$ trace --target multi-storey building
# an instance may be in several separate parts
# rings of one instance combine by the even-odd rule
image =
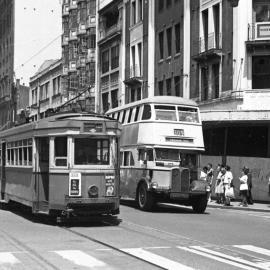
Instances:
[[[30,113],[29,117],[33,120],[37,120],[43,118],[48,114],[49,110],[59,108],[63,104],[65,100],[63,91],[61,87],[62,63],[62,59],[56,60],[46,60],[40,67],[38,71],[35,75],[30,78],[30,90],[29,97]]]
[[[269,200],[268,187],[270,147],[270,124],[269,120],[270,112],[269,108],[270,94],[270,72],[270,2],[266,0],[200,0],[198,4],[197,14],[190,23],[198,31],[193,31],[192,42],[198,46],[193,46],[191,66],[196,67],[196,72],[191,72],[193,89],[196,89],[193,96],[200,104],[202,115],[206,151],[202,159],[203,164],[209,162],[214,164],[225,163],[231,165],[234,176],[239,176],[241,168],[245,165],[251,168],[253,179],[255,198],[262,200]]]
[[[62,41],[63,77],[63,88],[65,91],[67,99],[72,99],[79,95],[82,98],[87,110],[94,110],[95,90],[95,58],[96,50],[95,52],[96,44],[96,0],[63,0],[62,9],[62,29],[63,27]]]
[[[99,62],[97,65],[98,80],[100,83],[97,88],[101,98],[98,103],[101,110],[105,111],[116,106],[156,95],[172,95],[176,96],[189,97],[189,79],[190,47],[189,43],[190,31],[190,1],[186,0],[182,1],[178,0],[174,1],[169,0],[165,1],[120,0],[118,1],[101,1],[98,7],[98,14],[99,18],[98,25],[98,48]]]
[[[17,91],[20,90],[16,86],[16,80],[19,79],[21,84],[27,86],[31,75],[36,71],[39,64],[49,57],[60,57],[60,51],[61,47],[60,43],[61,25],[61,6],[58,1],[52,0],[45,1],[41,0],[30,0],[26,1],[12,0],[0,0],[0,130],[9,127],[16,122]]]

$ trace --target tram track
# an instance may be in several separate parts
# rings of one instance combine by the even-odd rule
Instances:
[[[1,236],[1,238],[4,238],[6,242],[10,243],[9,244],[17,249],[21,252],[25,254],[36,264],[42,269],[47,270],[60,270],[62,269],[54,265],[46,259],[33,249],[28,246],[19,240],[12,236],[8,233],[6,231],[0,230]],[[25,267],[28,268],[28,267],[29,266]]]

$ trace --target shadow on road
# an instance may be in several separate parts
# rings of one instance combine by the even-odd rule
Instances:
[[[31,208],[17,203],[8,203],[10,204],[1,205],[0,209],[3,211],[8,211],[25,219],[33,223],[38,223],[51,226],[75,227],[98,227],[113,226],[117,226],[123,221],[116,216],[107,215],[103,215],[83,217],[72,217],[68,218],[64,217],[59,218],[59,217],[45,215],[43,214],[34,214],[31,212]]]
[[[155,213],[165,213],[184,214],[197,214],[198,216],[198,213],[194,212],[190,206],[184,206],[175,204],[159,203],[157,204],[156,204],[150,212]],[[135,201],[131,200],[121,200],[121,205],[125,205],[126,206],[131,207],[138,210],[139,211],[141,211],[138,207]],[[206,212],[202,214],[208,215],[209,213]]]

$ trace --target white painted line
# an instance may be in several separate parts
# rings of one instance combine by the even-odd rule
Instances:
[[[172,247],[166,246],[159,246],[155,247],[143,247],[143,249],[169,249]]]
[[[235,247],[246,250],[261,254],[268,256],[270,256],[270,250],[258,247],[251,245],[234,245],[234,247]]]
[[[203,256],[207,258],[211,259],[227,264],[241,268],[247,270],[254,270],[254,267],[245,266],[245,265],[235,262],[225,259],[208,254],[200,251],[185,247],[182,247],[178,246],[177,248],[193,253],[199,255]]]
[[[148,251],[146,251],[141,248],[132,248],[130,249],[122,249],[123,251],[128,253],[136,257],[144,260],[149,262],[153,264],[164,268],[170,270],[176,270],[174,269],[183,270],[191,270],[194,268],[189,267],[161,256],[155,254]]]
[[[10,264],[14,265],[15,264],[20,263],[20,262],[12,253],[8,252],[0,252],[0,264]]]
[[[197,246],[192,246],[191,248],[207,253],[227,259],[248,265],[252,267],[254,267],[265,270],[269,270],[269,268],[246,260],[239,257],[235,257],[233,256],[227,255],[223,253],[215,251],[205,248]]]
[[[76,264],[82,266],[91,268],[96,267],[105,267],[106,265],[105,263],[79,250],[65,250],[61,251],[52,251],[55,253],[59,255],[65,259],[71,261]]]

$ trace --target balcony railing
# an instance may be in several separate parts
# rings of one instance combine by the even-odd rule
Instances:
[[[130,66],[130,68],[127,68],[126,71],[126,79],[138,78],[142,77],[141,70],[140,66],[138,65],[133,65],[135,66]]]
[[[86,27],[89,28],[97,26],[96,25],[96,16],[94,15],[88,15],[87,19],[87,23]]]
[[[263,40],[270,40],[270,22],[260,22],[256,23],[248,24],[248,41]]]
[[[113,34],[121,31],[121,27],[120,23],[116,23],[118,24],[113,25],[110,27],[105,29],[101,29],[99,32],[99,38],[102,39],[107,37]]]
[[[199,53],[202,53],[212,49],[220,49],[222,48],[222,44],[221,33],[217,34],[213,32],[209,34],[207,39],[200,38],[199,41]]]

